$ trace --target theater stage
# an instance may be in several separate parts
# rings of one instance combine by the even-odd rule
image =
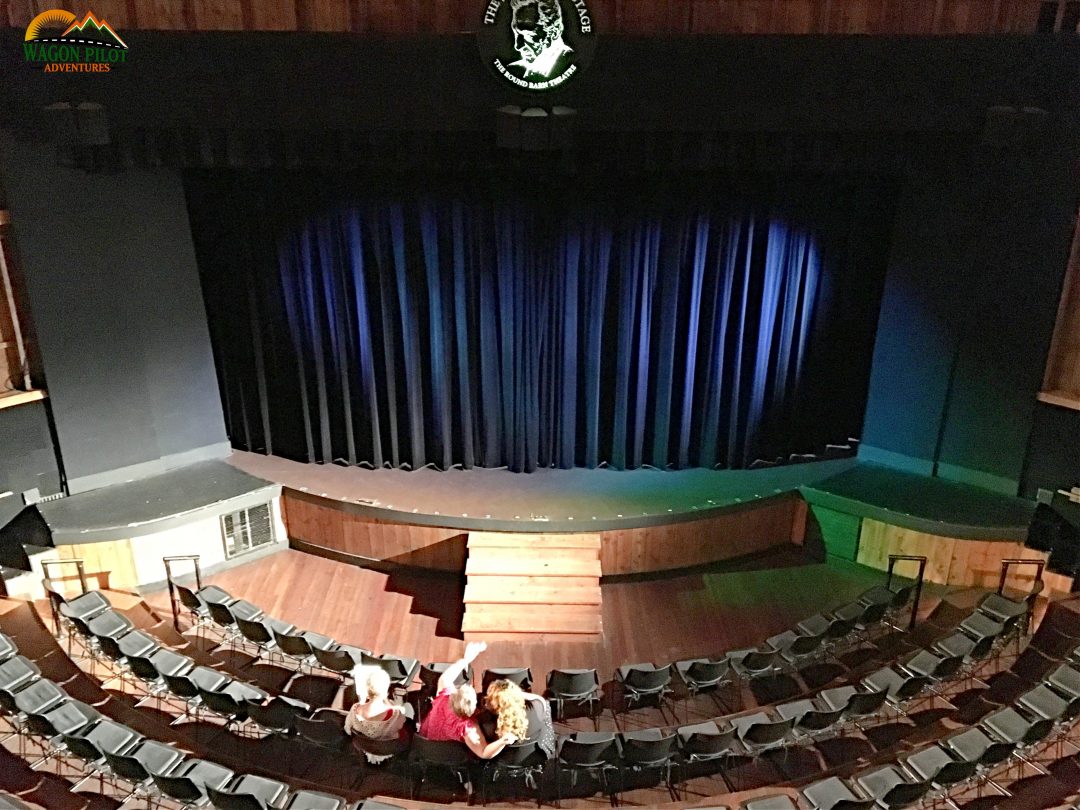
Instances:
[[[340,503],[340,508],[354,514],[395,522],[479,531],[570,532],[612,530],[665,525],[764,504],[800,492],[807,501],[918,531],[960,537],[1024,540],[1034,508],[1033,502],[972,487],[847,459],[789,465],[752,471],[694,469],[680,470],[544,469],[525,474],[496,469],[402,471],[301,463],[278,457],[235,451],[228,463],[251,475],[307,495]]]

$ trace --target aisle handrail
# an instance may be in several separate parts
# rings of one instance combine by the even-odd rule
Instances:
[[[888,557],[888,578],[885,587],[890,590],[896,563],[903,561],[911,561],[919,563],[914,594],[908,628],[909,632],[915,628],[923,587],[925,570],[928,560],[927,556],[919,555],[907,555],[893,554]]]

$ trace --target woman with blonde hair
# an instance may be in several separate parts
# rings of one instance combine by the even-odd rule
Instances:
[[[473,716],[477,708],[477,696],[472,684],[454,685],[457,679],[486,647],[484,642],[470,642],[466,647],[465,654],[442,673],[438,681],[437,692],[429,712],[422,722],[418,733],[426,739],[436,741],[461,741],[480,759],[490,759],[496,756],[508,745],[516,741],[516,736],[500,733],[498,739],[488,742]]]
[[[391,742],[397,740],[406,746],[414,730],[412,707],[393,702],[389,696],[391,682],[388,673],[377,667],[357,667],[353,674],[358,701],[350,710],[346,718],[345,731],[354,737],[354,747],[364,754],[369,764],[378,764],[390,758],[393,753],[379,754],[370,752],[365,745],[365,741]]]
[[[555,755],[555,738],[549,705],[546,699],[539,695],[523,691],[516,683],[503,679],[490,682],[486,695],[487,708],[496,715],[496,730],[499,735],[512,734],[519,740],[534,742],[547,758]]]

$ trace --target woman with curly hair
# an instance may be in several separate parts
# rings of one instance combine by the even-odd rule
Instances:
[[[549,704],[542,696],[523,691],[517,684],[507,680],[496,680],[489,685],[486,695],[487,708],[495,717],[496,733],[500,736],[509,735],[523,741],[534,742],[547,758],[555,754],[555,739]]]

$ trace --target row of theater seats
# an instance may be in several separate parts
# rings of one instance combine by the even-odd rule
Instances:
[[[628,768],[653,767],[662,762],[667,769],[677,758],[689,763],[735,755],[737,745],[746,753],[762,752],[798,739],[810,739],[834,730],[837,724],[871,716],[887,703],[897,706],[922,692],[927,685],[949,679],[967,663],[986,657],[995,639],[1000,639],[1025,616],[1026,605],[989,594],[973,614],[960,623],[955,634],[938,642],[932,650],[920,650],[894,667],[887,667],[863,679],[860,687],[848,686],[822,692],[816,699],[777,705],[774,717],[765,713],[731,718],[731,724],[722,730],[716,721],[683,727],[668,736],[655,729],[621,735],[577,733],[561,740],[559,763],[570,768],[593,767],[603,776],[612,768],[622,773]],[[863,595],[862,599],[831,614],[814,617],[803,625],[815,628],[824,622],[826,626],[816,634],[821,643],[829,628],[842,624],[866,630],[868,610],[884,617],[883,608],[902,606],[906,597],[876,588]],[[813,637],[795,632],[775,636],[765,648],[734,656],[734,666],[749,676],[771,671],[771,664],[762,666],[745,660],[755,655],[779,657],[793,664],[800,656],[791,654],[789,641]],[[662,672],[649,664],[621,668],[619,678],[642,698],[649,694],[647,685],[633,680],[632,673]],[[409,755],[421,765],[453,766],[455,757],[428,751]],[[705,659],[693,662],[680,662],[679,672],[689,674],[695,664],[718,664]],[[912,789],[911,784],[893,785],[898,795]],[[458,767],[467,770],[468,758],[463,758]],[[493,768],[507,767],[507,763],[493,763]],[[847,635],[833,630],[834,639]],[[515,751],[518,759],[529,759]]]
[[[983,718],[977,725],[957,731],[936,742],[901,757],[894,763],[865,770],[846,780],[833,776],[815,783],[800,791],[804,806],[813,810],[852,810],[907,807],[929,795],[938,798],[955,789],[990,780],[994,770],[1025,760],[1036,747],[1068,734],[1080,712],[1080,648],[1080,644],[1041,682],[1018,697],[1013,707],[1002,708]],[[787,795],[752,800],[743,805],[744,810],[797,810],[798,805]]]
[[[649,698],[670,694],[673,674],[677,674],[690,696],[731,682],[733,674],[744,681],[794,668],[833,650],[850,639],[862,640],[870,629],[897,615],[909,605],[913,588],[907,585],[895,592],[879,586],[868,590],[856,600],[828,613],[815,614],[784,633],[773,636],[757,649],[736,650],[706,658],[686,659],[662,666],[647,663],[627,664],[616,669],[615,678],[630,708]],[[263,612],[259,607],[211,585],[196,592],[176,584],[179,600],[188,609],[196,630],[212,625],[224,634],[225,643],[250,643],[258,652],[258,658],[277,655],[302,667],[320,667],[345,678],[357,664],[384,668],[394,685],[407,689],[419,676],[424,689],[431,690],[445,664],[433,663],[422,666],[418,659],[389,655],[374,655],[370,651],[337,642],[327,636],[302,630]],[[583,704],[598,711],[603,695],[596,669],[561,669],[548,673],[546,685],[558,718],[567,703]],[[529,689],[533,676],[526,666],[485,671],[484,684],[497,677],[512,679]],[[972,651],[960,649],[961,657]]]
[[[20,655],[15,641],[0,633],[0,706],[21,740],[33,739],[45,754],[32,767],[61,758],[80,762],[84,776],[70,788],[76,792],[87,780],[98,779],[102,791],[107,780],[112,786],[127,785],[127,798],[160,796],[190,807],[212,804],[220,810],[252,810],[251,797],[256,798],[255,808],[266,806],[286,810],[372,810],[394,806],[365,800],[349,806],[345,800],[331,794],[306,790],[291,790],[285,783],[256,775],[239,774],[209,760],[192,757],[173,746],[147,738],[131,728],[103,716],[97,709],[69,696],[63,687],[43,676],[35,663]]]

